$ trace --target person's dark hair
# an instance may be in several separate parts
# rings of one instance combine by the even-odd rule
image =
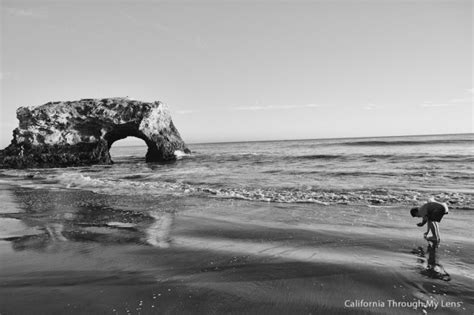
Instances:
[[[415,217],[417,215],[418,211],[418,207],[414,207],[416,208],[412,208],[410,211],[412,217]]]

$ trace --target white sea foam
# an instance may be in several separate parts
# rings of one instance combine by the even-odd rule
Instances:
[[[176,159],[179,159],[177,160],[181,159],[186,156],[188,156],[191,154],[186,154],[186,153],[180,150],[176,150],[175,152],[174,150],[174,156],[175,154]]]

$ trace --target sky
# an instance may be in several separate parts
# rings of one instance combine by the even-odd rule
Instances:
[[[0,147],[7,146],[18,123],[15,112],[19,106],[41,105],[46,102],[123,96],[146,101],[161,100],[171,108],[173,120],[184,140],[189,143],[207,142],[271,140],[460,133],[473,133],[473,3],[469,0],[410,0],[230,1],[74,0],[48,1],[0,0],[1,20],[0,61]]]

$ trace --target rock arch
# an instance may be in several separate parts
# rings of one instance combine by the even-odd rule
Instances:
[[[20,107],[17,111],[17,116],[19,120],[19,127],[13,131],[13,139],[10,145],[0,152],[0,163],[2,168],[47,167],[58,167],[100,164],[112,164],[109,149],[115,141],[131,136],[143,139],[149,148],[146,157],[146,162],[158,162],[176,160],[176,151],[189,152],[173,123],[169,110],[166,105],[160,102],[142,102],[125,98],[108,98],[106,99],[86,99],[70,102],[52,102],[36,107]]]

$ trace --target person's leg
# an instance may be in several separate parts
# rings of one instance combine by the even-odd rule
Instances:
[[[436,247],[438,246],[440,241],[439,228],[438,222],[434,221],[428,220],[428,227],[431,233],[431,237],[427,238],[428,241],[432,241]]]

